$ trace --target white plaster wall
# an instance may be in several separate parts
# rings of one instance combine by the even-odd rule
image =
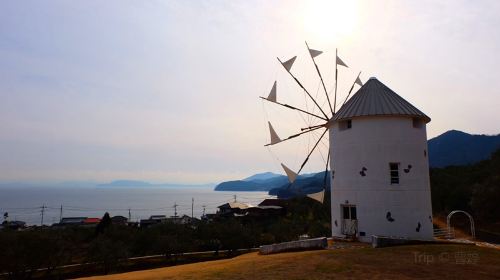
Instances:
[[[337,236],[344,236],[341,232],[341,204],[353,204],[357,207],[358,232],[364,232],[365,236],[358,236],[361,241],[371,242],[371,235],[377,235],[424,239],[432,239],[432,213],[427,152],[427,140],[425,124],[422,128],[414,128],[411,117],[374,117],[358,117],[352,119],[352,128],[344,130],[339,130],[339,124],[335,122],[330,128],[331,164],[331,169],[334,173],[332,184],[332,235]],[[389,162],[400,162],[400,183],[396,185],[390,185]],[[391,212],[394,222],[389,222],[386,218],[387,212]],[[359,173],[363,167],[367,168],[366,174],[363,178]],[[409,173],[402,171],[411,163],[412,167]],[[420,232],[415,231],[419,222],[421,225]]]

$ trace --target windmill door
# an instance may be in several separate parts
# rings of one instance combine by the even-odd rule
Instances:
[[[357,215],[356,206],[354,205],[341,205],[341,211],[343,219],[342,220],[342,234],[344,234],[348,236],[356,236],[357,230]]]

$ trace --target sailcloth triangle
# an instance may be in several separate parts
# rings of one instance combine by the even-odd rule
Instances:
[[[270,133],[271,141],[270,145],[276,144],[280,142],[281,142],[281,140],[272,126],[270,122],[268,122]]]
[[[276,94],[277,82],[275,81],[271,90],[268,97],[267,98],[268,101],[275,102],[277,101],[276,97],[278,96]]]
[[[310,54],[313,58],[323,53],[322,51],[311,49],[309,49],[309,52]]]
[[[316,193],[312,193],[307,195],[308,197],[318,201],[322,203],[323,203],[324,200],[324,196],[325,190],[323,190],[321,191]]]
[[[287,175],[290,182],[291,183],[293,183],[296,179],[298,175],[297,174],[282,163],[281,164],[281,165]]]
[[[285,70],[290,71],[292,67],[295,60],[296,60],[296,56],[295,56],[290,59],[282,63],[282,65],[287,69]]]
[[[355,81],[355,83],[361,86],[363,86],[363,84],[359,77],[360,76],[358,76]]]
[[[336,64],[339,65],[346,67],[349,67],[340,59],[341,58],[337,56],[336,59]]]

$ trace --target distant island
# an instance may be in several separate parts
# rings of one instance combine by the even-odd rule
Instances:
[[[460,166],[473,164],[489,158],[494,151],[500,148],[500,135],[474,135],[455,130],[451,130],[429,140],[428,141],[429,167],[433,168],[442,168],[448,166]],[[266,191],[270,194],[280,197],[288,197],[299,194],[307,194],[319,191],[323,188],[324,182],[324,172],[300,175],[294,184],[290,187],[286,176],[270,172],[265,172],[256,174],[244,179],[224,182],[219,184],[215,187],[215,191]]]
[[[281,198],[285,198],[295,196],[299,193],[306,194],[318,192],[323,189],[325,177],[325,173],[323,172],[299,175],[293,185],[290,184],[286,176],[269,172],[266,172],[253,175],[245,179],[225,182],[219,184],[215,187],[215,191],[266,191],[271,195],[276,195]],[[327,175],[327,187],[329,187],[328,181],[329,179]]]
[[[270,172],[266,172],[253,175],[247,178],[241,180],[229,181],[218,184],[215,188],[215,191],[268,191],[274,188],[278,185],[282,185],[287,183],[288,181],[287,177],[283,175],[277,174]]]
[[[116,180],[109,183],[99,184],[96,186],[101,187],[149,187],[154,186],[154,185],[148,182],[143,181],[129,180]]]

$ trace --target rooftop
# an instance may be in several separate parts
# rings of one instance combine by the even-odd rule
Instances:
[[[86,224],[95,224],[99,223],[101,219],[99,218],[86,218],[83,222]]]
[[[228,202],[230,203],[226,203],[220,206],[217,207],[220,208],[230,208],[235,209],[233,208],[245,209],[250,207],[250,205],[244,203],[238,202]]]
[[[430,122],[430,118],[422,112],[374,77],[371,77],[338,111],[332,119],[336,121],[364,116],[405,116],[419,118],[423,119],[426,122]]]

